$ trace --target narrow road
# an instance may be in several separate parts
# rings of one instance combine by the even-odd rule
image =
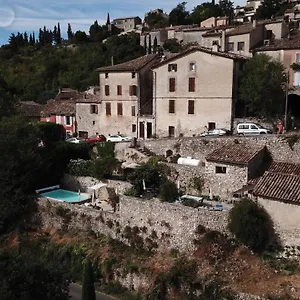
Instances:
[[[71,300],[81,300],[82,287],[80,285],[71,283],[69,286],[69,295]],[[96,300],[117,300],[116,298],[105,295],[98,292],[96,292]]]

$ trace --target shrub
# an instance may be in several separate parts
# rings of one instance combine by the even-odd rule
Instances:
[[[115,153],[114,152],[115,148],[115,144],[111,142],[108,142],[104,143],[98,143],[96,146],[97,151],[100,158],[113,157],[115,157]]]
[[[93,162],[90,160],[77,159],[75,160],[71,159],[67,167],[67,170],[69,174],[77,176],[90,176],[92,172],[92,170]]]
[[[199,176],[200,177],[195,177],[192,179],[192,183],[191,186],[198,191],[198,194],[201,195],[203,191],[204,185],[205,182],[203,178]]]
[[[231,232],[235,235],[238,240],[246,245],[255,252],[260,252],[264,251],[269,244],[271,240],[275,235],[274,230],[273,223],[271,219],[266,210],[250,199],[244,198],[240,202],[236,203],[230,212],[229,219],[228,227]]]
[[[160,199],[165,202],[173,202],[177,200],[179,196],[179,192],[178,191],[175,183],[168,180],[166,180],[162,185],[160,189]]]
[[[113,172],[117,165],[118,161],[113,157],[108,156],[98,159],[96,159],[94,164],[92,167],[92,173],[95,178],[100,179],[106,178],[112,175]]]

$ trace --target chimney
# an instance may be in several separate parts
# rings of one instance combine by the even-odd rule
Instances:
[[[222,31],[221,46],[221,51],[224,52],[225,52],[226,39],[225,30],[224,28]]]
[[[115,57],[111,56],[111,65],[114,66],[114,58]]]

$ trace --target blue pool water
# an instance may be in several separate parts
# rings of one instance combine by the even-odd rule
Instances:
[[[61,189],[57,189],[52,191],[46,192],[40,194],[41,196],[57,200],[71,203],[74,202],[79,202],[84,201],[90,198],[89,194],[85,194],[85,193],[80,194],[80,198],[78,195],[78,193]]]

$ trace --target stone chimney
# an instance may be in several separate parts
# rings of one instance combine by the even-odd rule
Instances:
[[[221,43],[221,51],[224,52],[225,52],[226,48],[225,44],[226,46],[226,38],[225,31],[223,28],[222,32]]]

